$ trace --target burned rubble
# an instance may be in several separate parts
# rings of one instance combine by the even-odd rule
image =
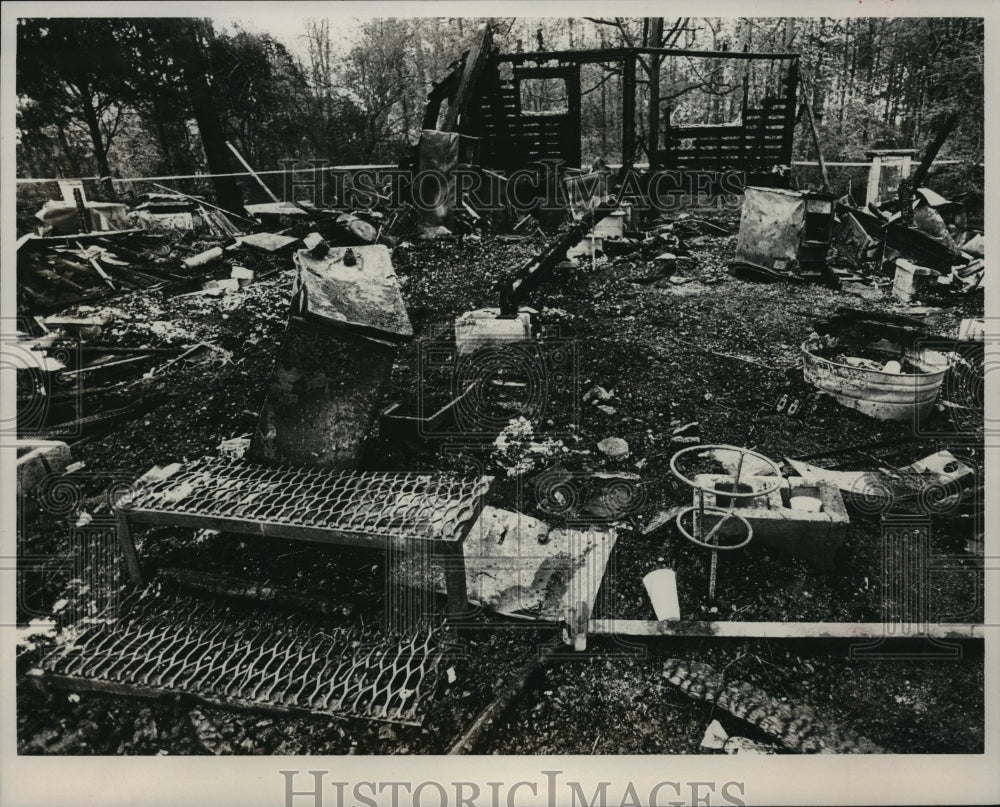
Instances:
[[[440,173],[453,185],[422,210],[415,185],[359,209],[283,200],[231,149],[269,200],[232,210],[161,185],[124,203],[89,202],[78,187],[44,205],[16,246],[19,542],[31,556],[56,555],[70,533],[72,561],[20,595],[18,742],[20,753],[923,753],[982,750],[984,226],[979,213],[920,184],[863,207],[824,188],[792,188],[788,176],[800,78],[796,53],[684,52],[684,58],[775,62],[776,89],[727,126],[687,126],[666,116],[648,169],[635,166],[635,65],[661,48],[500,53],[489,25],[448,76],[432,88],[411,167]],[[601,60],[616,63],[626,85],[623,166],[580,168],[580,67]],[[549,182],[547,160],[562,160],[559,209],[525,214],[452,193],[462,170],[501,187],[515,170],[536,169],[536,192]],[[863,666],[844,649],[848,640],[879,643],[891,621],[898,642],[965,651],[939,667],[876,655]],[[670,209],[650,205],[651,177],[696,169],[716,172],[712,194],[677,194]],[[566,81],[567,110],[542,117],[519,108],[519,81]],[[916,563],[937,582],[910,597],[903,590]],[[632,729],[669,723],[669,734]],[[919,729],[933,711],[934,733]]]

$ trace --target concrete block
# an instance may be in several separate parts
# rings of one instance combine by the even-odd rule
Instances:
[[[899,257],[896,261],[892,294],[894,298],[903,303],[909,303],[919,292],[933,283],[937,273],[930,269],[910,262]]]
[[[520,312],[513,318],[500,318],[500,311],[496,308],[485,308],[468,312],[456,318],[455,325],[456,348],[458,355],[466,355],[482,347],[509,341],[528,341],[531,337],[531,321],[529,312]]]
[[[69,447],[65,442],[57,441],[16,440],[15,444],[17,452],[17,491],[19,500],[22,494],[28,495],[51,474],[62,473],[72,460]]]
[[[326,243],[322,235],[316,232],[312,232],[303,239],[304,248],[311,252]],[[326,254],[324,251],[323,255],[317,256],[315,257],[322,257]]]
[[[593,252],[600,251],[603,253],[603,237],[593,234],[588,234],[575,245],[567,250],[567,258],[572,259],[582,256],[590,256]]]
[[[245,267],[237,265],[234,265],[231,270],[231,278],[237,280],[240,289],[251,284],[255,276],[254,271]]]
[[[834,568],[836,552],[844,543],[850,519],[840,492],[834,484],[792,477],[784,480],[780,488],[763,497],[735,499],[735,510],[751,524],[753,536],[750,546],[762,546],[803,559],[821,571]],[[705,505],[728,508],[734,500],[719,487],[731,482],[730,476],[702,474],[694,477],[699,485],[716,489],[717,493],[705,493]],[[774,477],[744,477],[740,483],[740,492],[763,490],[774,484]],[[720,531],[722,536],[743,537],[745,528],[739,522],[733,520]],[[799,496],[819,501],[819,510],[801,509]],[[707,529],[717,523],[719,516],[708,515],[705,519]],[[699,492],[694,492],[694,505],[698,504]]]
[[[617,210],[600,220],[595,226],[591,234],[603,238],[611,237],[618,238],[624,236],[625,211],[621,210]]]

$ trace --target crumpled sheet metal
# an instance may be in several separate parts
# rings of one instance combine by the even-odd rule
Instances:
[[[298,271],[295,289],[301,314],[328,324],[353,330],[357,332],[398,340],[409,339],[414,333],[407,313],[389,249],[383,245],[332,248],[323,258],[315,258],[306,250],[300,250],[293,255]],[[349,249],[353,254],[353,264],[346,256]]]
[[[459,133],[432,130],[422,130],[419,143],[419,169],[418,182],[421,175],[427,178],[416,188],[421,201],[422,217],[424,225],[436,225],[451,226],[454,215],[454,204],[456,200],[456,181],[454,171],[459,159]],[[425,173],[433,171],[437,174]]]
[[[581,602],[585,604],[583,617],[589,618],[600,590],[617,537],[615,529],[593,527],[589,529],[555,528],[538,519],[511,511],[485,506],[466,538],[464,548],[469,601],[491,611],[513,617],[546,621],[562,621],[570,609],[578,609]],[[445,592],[444,575],[435,565],[422,562],[420,554],[414,553],[401,558],[397,576],[406,584]]]
[[[747,187],[745,191],[735,258],[736,261],[775,270],[784,270],[792,267],[797,261],[799,247],[805,222],[806,206],[805,196],[799,192],[780,189]]]
[[[41,234],[47,236],[68,235],[80,233],[77,205],[62,201],[48,200],[34,216],[41,221]],[[94,230],[121,230],[129,227],[128,210],[124,204],[88,201],[84,204],[91,220],[91,224]]]

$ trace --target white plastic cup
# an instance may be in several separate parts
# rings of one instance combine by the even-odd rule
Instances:
[[[657,569],[644,576],[643,582],[653,606],[658,621],[677,621],[681,619],[675,572],[671,569]]]

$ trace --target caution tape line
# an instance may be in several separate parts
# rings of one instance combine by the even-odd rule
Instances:
[[[204,173],[199,174],[126,178],[113,177],[111,181],[132,183],[139,182],[204,179],[231,177],[250,177],[254,175],[249,172],[235,172],[233,173],[212,174]],[[371,165],[353,165],[319,166],[320,169],[328,172],[341,171],[386,170],[399,168],[396,164],[373,164]],[[21,184],[36,184],[57,182],[88,181],[99,181],[103,178],[97,176],[66,178],[17,178],[16,183]],[[289,173],[288,169],[274,169],[253,172],[258,176],[277,175]],[[316,167],[311,166],[307,168],[298,168],[292,169],[292,173],[312,170]]]

